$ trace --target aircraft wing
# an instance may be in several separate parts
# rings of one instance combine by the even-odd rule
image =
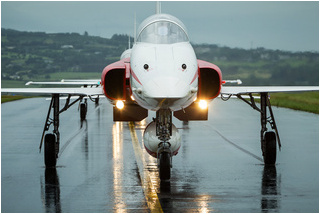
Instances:
[[[1,91],[3,93],[8,93],[27,94],[41,94],[45,95],[58,94],[83,95],[87,96],[96,95],[103,95],[103,91],[101,87],[85,87],[79,88],[81,87],[77,88],[2,88]]]
[[[255,93],[268,93],[287,92],[294,92],[313,91],[319,91],[319,86],[222,86],[221,89],[220,94],[225,95],[237,95]]]
[[[36,82],[30,81],[25,84],[26,85],[56,85],[80,85],[84,86],[82,85],[98,86],[100,85],[100,81],[68,81],[52,82]]]

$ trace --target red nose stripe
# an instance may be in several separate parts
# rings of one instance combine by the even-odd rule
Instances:
[[[190,85],[195,81],[198,76],[198,71],[196,71],[194,76],[190,84]]]
[[[139,81],[139,80],[135,73],[131,70],[131,74],[134,79],[141,85],[143,84]]]

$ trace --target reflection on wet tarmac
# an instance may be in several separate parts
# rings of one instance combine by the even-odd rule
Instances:
[[[133,122],[129,122],[129,127],[132,140],[132,143],[135,155],[136,161],[138,167],[141,184],[145,197],[147,205],[150,210],[150,212],[157,212],[155,213],[163,212],[158,198],[158,194],[157,188],[159,185],[159,180],[158,176],[156,177],[154,176],[158,174],[158,173],[156,169],[157,165],[154,161],[156,161],[154,157],[151,163],[153,163],[147,165],[146,158],[145,160],[145,155],[146,155],[141,148],[141,145],[139,141],[135,130],[135,126]],[[147,158],[150,158],[149,154]]]
[[[209,195],[202,195],[198,198],[199,202],[199,207],[198,212],[203,213],[208,213],[213,211],[209,209],[209,207],[208,203],[211,199]]]
[[[225,126],[222,119],[230,116],[228,112],[206,123],[191,122],[187,123],[177,122],[182,138],[182,146],[178,156],[173,158],[172,178],[170,182],[160,182],[157,167],[157,160],[148,155],[143,146],[143,130],[151,118],[131,126],[126,123],[113,123],[112,118],[112,107],[101,105],[89,112],[87,119],[80,123],[77,110],[65,112],[61,151],[58,169],[44,169],[43,164],[43,155],[39,155],[34,145],[39,139],[38,129],[44,124],[40,117],[35,126],[30,126],[30,121],[34,119],[44,105],[40,98],[21,101],[22,105],[17,110],[11,103],[2,106],[7,113],[2,115],[7,126],[2,126],[1,146],[2,158],[1,212],[17,213],[26,212],[30,213],[53,212],[140,212],[174,212],[178,213],[239,212],[318,212],[319,203],[318,184],[319,176],[318,153],[318,116],[278,110],[283,115],[282,124],[282,136],[291,146],[282,152],[276,167],[265,167],[258,159],[227,142],[221,135],[255,155],[260,155],[260,150],[255,134],[250,134],[248,127],[254,129],[256,120],[245,120],[243,126]],[[38,103],[34,114],[17,114],[26,111],[22,106],[34,106],[34,102]],[[292,135],[293,130],[300,130],[302,126],[309,128],[297,135]],[[302,118],[298,125],[291,119],[298,115]],[[212,127],[216,128],[222,134],[220,135],[213,131]],[[302,158],[297,160],[296,155],[298,151]],[[230,118],[237,121],[243,117]]]
[[[113,177],[114,199],[114,208],[115,212],[119,213],[123,213],[126,212],[126,208],[127,206],[123,198],[122,194],[124,190],[123,191],[123,186],[122,182],[123,178],[123,134],[122,136],[123,128],[123,123],[119,122],[115,122],[113,125],[112,131],[113,143]]]
[[[83,120],[82,122],[81,120],[81,128],[85,129],[83,131],[82,142],[83,140],[83,153],[85,154],[86,160],[87,161],[88,161],[89,155],[89,148],[88,133],[88,125],[87,120]]]
[[[279,207],[278,207],[280,203],[278,202],[279,196],[280,195],[281,195],[279,186],[281,185],[279,183],[278,185],[277,171],[275,166],[264,166],[264,168],[262,177],[261,196],[262,194],[261,203],[261,211],[264,212],[277,212],[279,211]]]
[[[42,195],[45,197],[42,197],[46,213],[60,213],[62,212],[61,208],[60,197],[60,187],[59,180],[57,172],[55,168],[47,168],[49,169],[45,169],[45,182],[44,186],[42,181],[41,185]]]

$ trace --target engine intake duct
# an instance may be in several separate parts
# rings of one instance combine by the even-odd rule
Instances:
[[[125,70],[123,69],[114,69],[105,74],[105,78],[104,87],[105,91],[109,98],[116,99],[123,99],[124,96],[125,98]]]
[[[206,62],[201,60],[198,60],[199,72],[199,82],[198,99],[210,100],[213,99],[219,95],[221,88],[222,80],[222,76],[221,71],[219,67],[211,63]]]

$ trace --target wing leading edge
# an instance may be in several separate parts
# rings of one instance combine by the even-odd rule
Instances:
[[[103,95],[103,90],[100,83],[100,80],[66,80],[64,79],[59,82],[36,82],[30,81],[25,84],[26,85],[57,85],[72,86],[74,87],[70,87],[38,88],[2,88],[1,91],[2,93],[6,93],[29,94],[34,94],[49,95],[56,94],[67,95],[86,96],[99,95]],[[80,86],[75,88],[74,86]]]
[[[3,93],[9,93],[28,94],[38,94],[49,95],[53,94],[76,95],[83,95],[87,96],[96,95],[103,95],[103,92],[101,87],[92,87],[94,88],[89,87],[85,87],[79,88],[81,87],[77,88],[5,88],[1,89],[2,94]]]
[[[222,86],[220,93],[220,94],[225,95],[237,95],[255,93],[268,93],[287,92],[295,92],[314,91],[319,91],[319,86]]]

